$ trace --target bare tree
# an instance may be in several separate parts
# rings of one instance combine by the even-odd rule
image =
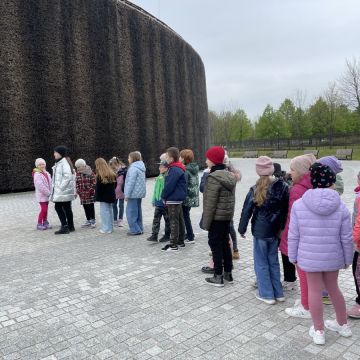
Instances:
[[[330,148],[332,147],[333,136],[335,128],[335,124],[337,112],[338,109],[341,104],[341,99],[336,82],[330,82],[327,89],[323,95],[328,106],[329,116],[329,123],[328,128],[329,132]]]
[[[360,59],[353,58],[352,60],[346,59],[346,67],[345,71],[339,80],[340,84],[340,88],[345,103],[350,107],[357,110],[360,115]]]

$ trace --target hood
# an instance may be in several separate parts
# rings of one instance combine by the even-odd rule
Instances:
[[[226,170],[218,170],[211,173],[209,175],[221,183],[224,187],[230,191],[233,191],[236,185],[236,181],[237,182],[235,175],[230,172]]]
[[[80,171],[77,172],[87,175],[92,175],[93,172],[91,168],[89,167],[91,166],[86,165],[84,169]]]
[[[186,169],[189,173],[193,175],[197,175],[199,171],[199,167],[197,163],[193,162],[191,163],[190,163],[186,165]]]
[[[180,162],[174,162],[170,164],[169,163],[169,168],[173,167],[177,167],[183,170],[184,171],[186,171],[186,169],[184,165]]]
[[[146,171],[145,165],[144,165],[143,161],[137,161],[133,163],[132,162],[131,166],[135,167],[140,170],[144,172]]]
[[[304,194],[302,198],[305,205],[308,209],[317,214],[326,216],[331,214],[335,212],[341,204],[341,200],[339,195],[335,190],[327,188],[323,189],[324,188],[313,189],[309,190]]]

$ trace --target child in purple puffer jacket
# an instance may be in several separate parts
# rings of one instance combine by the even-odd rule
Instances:
[[[300,267],[306,274],[308,289],[309,308],[314,325],[310,329],[309,334],[313,339],[314,343],[320,345],[325,343],[323,312],[323,305],[321,295],[325,287],[328,291],[336,312],[336,320],[325,320],[325,327],[340,334],[341,336],[348,337],[352,335],[351,331],[347,324],[347,318],[345,301],[337,283],[339,269],[346,269],[352,262],[353,249],[352,240],[352,231],[350,213],[335,190],[336,175],[328,166],[316,163],[310,167],[310,176],[313,189],[308,190],[303,197],[295,202],[291,211],[288,241],[288,248],[289,260]]]

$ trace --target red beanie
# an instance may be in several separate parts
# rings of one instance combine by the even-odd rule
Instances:
[[[206,158],[208,159],[216,165],[219,164],[223,164],[225,155],[225,151],[222,147],[218,146],[214,146],[210,148],[209,148],[206,153]]]

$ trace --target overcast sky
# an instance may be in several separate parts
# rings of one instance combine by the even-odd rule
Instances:
[[[297,89],[306,91],[307,103],[311,102],[327,88],[329,82],[336,80],[344,70],[346,58],[360,57],[360,0],[134,0],[132,1],[166,23],[185,39],[200,55],[205,65],[209,108],[219,111],[242,107],[252,120],[260,115],[268,102],[276,108],[287,97],[294,98]]]

